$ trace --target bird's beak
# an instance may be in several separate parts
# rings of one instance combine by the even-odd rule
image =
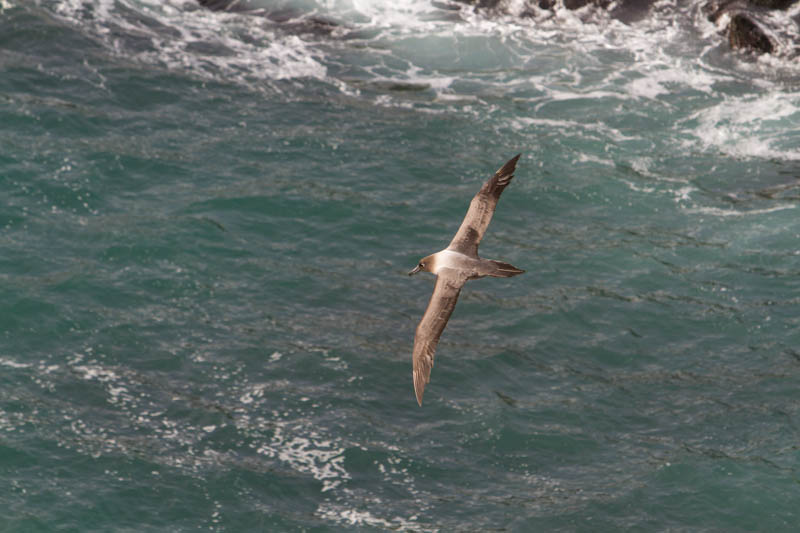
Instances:
[[[420,266],[418,264],[417,266],[407,274],[410,276],[414,274],[415,274],[421,270]]]

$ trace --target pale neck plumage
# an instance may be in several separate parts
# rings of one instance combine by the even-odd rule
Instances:
[[[436,253],[431,256],[432,265],[428,270],[434,274],[438,274],[439,271],[444,268],[449,268],[459,270],[463,270],[467,264],[471,261],[470,257],[464,254],[446,249]]]

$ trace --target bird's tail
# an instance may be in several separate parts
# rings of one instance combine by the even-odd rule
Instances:
[[[490,262],[494,265],[495,269],[487,275],[493,277],[512,277],[524,273],[525,271],[505,262],[490,260]]]

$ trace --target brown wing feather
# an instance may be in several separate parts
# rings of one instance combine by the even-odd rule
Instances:
[[[416,330],[413,352],[413,379],[416,397],[421,407],[425,386],[429,382],[436,347],[456,304],[461,288],[467,279],[450,269],[444,269],[439,271],[434,289],[427,308]]]
[[[476,257],[479,244],[490,222],[501,193],[510,182],[518,160],[521,154],[518,154],[502,166],[481,188],[471,201],[468,211],[459,229],[448,247],[448,249]]]

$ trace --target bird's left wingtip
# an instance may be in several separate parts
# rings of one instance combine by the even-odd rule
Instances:
[[[422,406],[422,401],[424,393],[425,385],[426,384],[424,380],[419,378],[420,377],[415,370],[413,373],[413,379],[416,399],[420,407]]]

